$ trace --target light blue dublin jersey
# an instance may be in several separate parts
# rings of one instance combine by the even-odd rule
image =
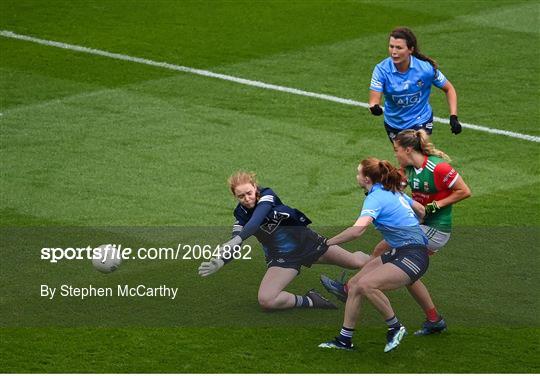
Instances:
[[[418,125],[427,123],[431,118],[433,114],[429,99],[432,85],[442,88],[447,81],[446,77],[440,71],[433,68],[430,63],[411,56],[409,69],[404,74],[398,71],[390,57],[377,64],[374,69],[371,81],[370,89],[379,92],[383,92],[385,100],[384,105],[384,119],[387,124],[394,128],[401,129],[408,129]]]
[[[419,222],[412,208],[412,199],[405,194],[400,192],[394,193],[384,189],[380,183],[376,183],[369,192],[364,202],[360,216],[368,216],[373,218],[375,227],[389,244],[392,248],[397,248],[409,245],[427,245],[428,240],[419,225]]]

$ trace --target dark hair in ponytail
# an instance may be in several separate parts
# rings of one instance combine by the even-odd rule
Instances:
[[[390,36],[396,39],[401,39],[405,40],[408,48],[413,50],[412,55],[421,60],[429,62],[433,67],[436,71],[438,69],[438,65],[436,61],[428,56],[421,53],[418,44],[416,37],[413,32],[409,28],[405,27],[398,27],[391,31]]]
[[[381,183],[385,189],[393,192],[402,191],[402,182],[404,177],[400,170],[395,167],[389,162],[385,160],[380,160],[374,157],[370,157],[361,161],[362,171],[363,175],[369,177],[373,183]]]

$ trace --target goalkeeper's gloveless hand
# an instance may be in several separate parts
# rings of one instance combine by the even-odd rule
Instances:
[[[369,107],[370,112],[375,116],[379,116],[383,114],[383,111],[381,107],[377,104],[373,105],[374,106]]]
[[[224,266],[224,262],[222,259],[216,258],[212,258],[210,261],[206,262],[202,262],[198,269],[198,272],[201,277],[206,277],[216,272],[221,268]]]
[[[456,135],[462,132],[462,127],[456,115],[451,115],[450,118],[450,122],[451,132]]]
[[[425,207],[425,211],[426,215],[430,214],[434,214],[437,210],[440,210],[440,208],[435,200],[434,202],[428,203]]]

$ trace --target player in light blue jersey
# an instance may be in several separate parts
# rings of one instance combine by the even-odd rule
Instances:
[[[396,28],[390,33],[389,42],[389,57],[378,64],[374,69],[370,85],[369,108],[372,114],[376,116],[382,115],[383,111],[380,105],[383,94],[384,96],[384,125],[391,142],[400,131],[407,129],[425,129],[428,134],[432,133],[433,119],[433,111],[428,99],[433,85],[445,92],[449,109],[451,132],[458,135],[461,131],[461,126],[457,117],[457,94],[455,88],[439,69],[437,64],[434,60],[420,52],[416,38],[413,32],[407,28]]]
[[[346,283],[348,291],[343,324],[340,333],[334,340],[320,344],[319,347],[353,350],[352,337],[360,311],[363,297],[367,298],[381,314],[388,325],[387,342],[384,351],[388,352],[397,347],[407,330],[396,317],[388,299],[382,291],[396,289],[413,283],[423,276],[427,270],[429,263],[427,244],[428,240],[419,225],[419,218],[424,216],[425,210],[422,205],[401,192],[403,176],[400,171],[386,161],[381,161],[375,158],[369,158],[362,161],[358,167],[357,182],[367,193],[360,215],[355,224],[327,241],[327,245],[335,245],[350,241],[362,235],[372,222],[386,240],[394,249],[373,259],[357,274]]]

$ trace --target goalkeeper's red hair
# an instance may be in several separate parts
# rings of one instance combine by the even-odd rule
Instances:
[[[258,189],[258,183],[256,178],[256,174],[252,172],[241,171],[237,171],[228,178],[228,184],[232,194],[235,195],[235,188],[240,185],[246,184],[250,184],[254,186],[254,187]]]

